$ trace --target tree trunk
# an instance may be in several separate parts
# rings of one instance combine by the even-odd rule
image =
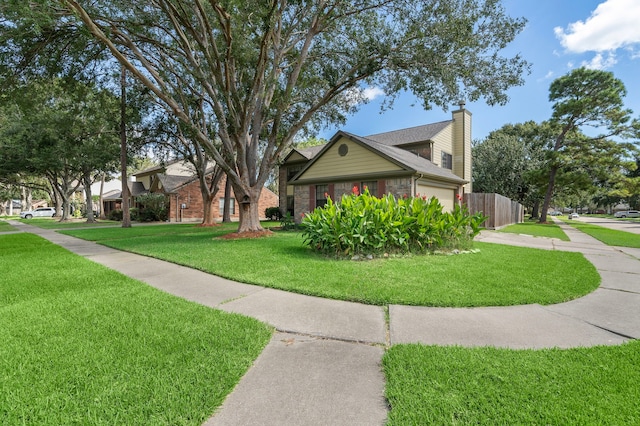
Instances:
[[[96,221],[94,216],[92,195],[91,188],[91,179],[90,172],[85,172],[83,178],[85,190],[86,206],[86,213],[87,217],[86,222],[89,223],[95,223]]]
[[[68,221],[70,216],[70,211],[71,207],[70,198],[67,194],[61,194],[62,196],[62,215],[60,221]]]
[[[215,210],[213,206],[213,200],[216,194],[203,194],[203,220],[200,226],[212,226],[217,225],[216,219],[217,215],[215,214]]]
[[[203,220],[200,226],[212,226],[217,225],[217,220],[216,222],[217,215],[213,206],[213,202],[219,190],[219,183],[224,173],[219,167],[215,167],[214,171],[210,176],[210,183],[207,182],[207,176],[204,174],[206,166],[203,166],[202,174],[199,173],[199,180],[201,193],[203,204]]]
[[[231,183],[229,179],[225,177],[225,185],[224,200],[225,200],[223,212],[223,223],[229,223],[231,222],[230,211],[230,205],[229,201],[231,194]]]
[[[252,189],[249,194],[244,195],[238,200],[239,214],[239,222],[238,233],[264,232],[264,228],[262,228],[259,218],[259,200],[261,191],[258,189]],[[235,193],[237,198],[241,192],[236,190]]]
[[[25,211],[31,209],[32,198],[31,197],[31,190],[24,186],[21,189],[21,210]]]
[[[56,217],[62,217],[63,213],[64,206],[63,205],[63,197],[60,195],[58,191],[54,190],[53,191],[53,199],[52,201],[56,210],[55,218]]]
[[[533,205],[531,217],[534,218],[538,218],[540,213],[539,211],[540,209],[540,204],[539,200],[536,200]]]
[[[548,187],[546,193],[540,216],[539,223],[545,223],[547,220],[547,212],[549,208],[551,199],[553,194],[555,183],[555,179],[557,174],[558,168],[557,166],[552,166],[550,171]]]
[[[101,182],[99,198],[99,217],[101,220],[105,220],[106,218],[104,210],[104,197],[103,199],[104,191],[105,178],[105,174],[103,171],[101,178]]]
[[[121,68],[121,108],[120,127],[121,149],[120,155],[122,187],[122,211],[123,215],[122,228],[131,228],[131,219],[129,205],[130,194],[128,187],[128,182],[126,166],[127,162],[127,154],[126,115],[126,69],[123,65]]]

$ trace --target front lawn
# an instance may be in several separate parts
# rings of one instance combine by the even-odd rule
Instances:
[[[387,380],[386,393],[391,409],[387,425],[425,425],[434,424],[487,425],[636,425],[640,416],[640,343],[635,341],[621,346],[582,348],[563,350],[513,350],[490,348],[474,348],[403,345],[394,346],[384,355],[383,364]]]
[[[62,222],[57,217],[47,218],[38,217],[40,218],[24,219],[19,219],[22,223],[46,229],[74,229],[86,227],[115,226],[120,225],[120,222],[107,220],[98,220],[93,223],[87,223],[85,219],[71,219],[70,221]]]
[[[556,238],[565,241],[570,241],[567,236],[558,225],[551,223],[542,224],[534,221],[519,223],[510,225],[498,230],[500,232],[531,235],[538,237]]]
[[[0,232],[4,232],[17,231],[17,229],[9,224],[9,223],[3,220],[0,220]]]
[[[201,228],[191,225],[165,225],[130,228],[92,229],[61,232],[102,243],[108,246],[155,257],[202,270],[233,280],[317,296],[379,305],[398,304],[433,306],[492,306],[536,303],[545,304],[559,303],[585,295],[597,288],[601,280],[594,267],[579,253],[540,250],[485,243],[473,243],[480,252],[453,256],[438,255],[395,257],[370,261],[355,261],[328,259],[303,246],[301,235],[295,232],[278,232],[268,238],[235,240],[215,238],[235,230],[235,224],[212,228]]]
[[[139,425],[201,425],[225,399],[270,339],[271,329],[256,320],[211,309],[174,297],[87,260],[32,234],[21,233],[0,236],[0,369],[0,424],[13,425],[21,424],[54,425],[70,424]]]
[[[640,235],[628,232],[616,230],[592,224],[581,222],[579,221],[567,220],[566,223],[579,230],[610,246],[640,248]]]

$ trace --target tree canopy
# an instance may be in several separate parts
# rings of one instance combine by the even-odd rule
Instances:
[[[365,100],[362,90],[367,84],[382,87],[391,102],[398,93],[410,91],[420,98],[425,108],[436,106],[445,107],[463,98],[472,102],[483,97],[490,104],[507,102],[506,89],[521,84],[528,65],[520,56],[504,57],[500,51],[523,29],[525,21],[507,16],[499,0],[414,1],[410,0],[314,1],[256,0],[151,0],[143,2],[100,0],[90,2],[33,0],[21,6],[21,13],[12,16],[11,25],[17,29],[28,29],[45,41],[47,34],[39,28],[90,32],[97,44],[107,48],[116,59],[158,99],[170,113],[191,129],[194,136],[226,174],[241,204],[239,232],[260,230],[257,200],[272,168],[291,145],[298,133],[341,122]]]
[[[549,99],[553,104],[553,113],[549,123],[555,130],[555,139],[549,153],[549,163],[548,182],[543,206],[540,217],[541,222],[546,221],[548,209],[554,194],[558,172],[565,168],[580,172],[574,176],[578,179],[598,176],[620,168],[621,164],[629,154],[631,146],[620,141],[631,138],[637,138],[640,134],[640,120],[631,118],[631,110],[624,108],[623,98],[626,94],[625,85],[610,72],[579,68],[553,81],[550,87]],[[582,169],[578,171],[575,164],[582,164]],[[595,137],[589,134],[597,131]]]
[[[63,220],[70,214],[70,197],[81,184],[90,184],[92,174],[113,169],[118,150],[117,127],[117,99],[110,92],[72,80],[60,79],[32,79],[27,85],[13,88],[14,92],[3,105],[6,111],[11,111],[11,119],[0,124],[0,161],[3,165],[1,175],[6,177],[15,174],[29,174],[47,178],[58,212],[63,212]]]

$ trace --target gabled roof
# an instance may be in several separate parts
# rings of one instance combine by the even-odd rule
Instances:
[[[303,157],[308,161],[315,157],[324,147],[329,144],[323,144],[321,145],[313,146],[309,147],[297,148],[292,148],[291,150],[284,159],[282,163],[285,163],[296,153]],[[299,159],[295,161],[300,161]]]
[[[344,136],[354,142],[359,144],[397,165],[402,168],[407,172],[413,174],[421,174],[427,177],[463,184],[468,182],[455,175],[451,170],[442,168],[437,166],[427,159],[420,157],[406,150],[372,140],[366,137],[362,137],[343,131],[338,131],[331,139],[329,143],[323,146],[321,150],[292,180],[294,183],[300,177],[334,144]]]
[[[386,145],[393,146],[406,145],[419,142],[423,142],[431,140],[439,133],[452,123],[452,120],[445,121],[398,130],[370,135],[365,138]]]
[[[151,167],[135,173],[133,173],[133,176],[139,176],[163,172],[167,165],[167,164],[171,164],[177,162],[177,160],[175,160],[168,163],[156,166]]]
[[[412,153],[406,150],[374,141],[367,137],[359,137],[355,135],[344,132],[351,140],[361,143],[371,150],[388,159],[407,170],[427,176],[465,184],[467,181],[454,174],[451,170],[443,168],[437,166],[429,160]]]
[[[173,193],[181,187],[189,183],[198,179],[197,175],[191,176],[182,176],[172,175],[158,174],[157,177],[160,182],[165,193]]]
[[[317,155],[327,144],[324,144],[320,145],[308,147],[300,148],[295,149],[300,153],[300,154],[308,159],[311,159]]]
[[[129,190],[132,196],[136,196],[148,193],[144,186],[141,182],[130,182],[129,180],[128,184]],[[122,199],[122,190],[113,190],[103,194],[103,200],[118,200]]]

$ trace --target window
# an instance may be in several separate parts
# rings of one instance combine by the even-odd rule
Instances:
[[[328,185],[316,185],[316,201],[315,206],[318,207],[323,207],[327,202],[327,201]]]
[[[233,198],[229,198],[229,209],[230,215],[234,215],[235,213],[235,199]],[[224,215],[225,198],[219,198],[219,203],[220,215]]]
[[[452,170],[452,155],[443,151],[442,153],[441,160],[441,167],[444,168]]]
[[[290,181],[296,174],[302,170],[303,166],[304,165],[294,165],[296,166],[291,166],[287,167],[287,181]]]
[[[287,198],[287,212],[289,212],[292,217],[294,214],[294,203],[295,197],[292,195],[288,195]]]
[[[378,196],[378,182],[376,181],[363,181],[362,183],[361,181],[360,193],[364,193],[365,189],[365,186],[369,191],[369,193],[373,196]]]

